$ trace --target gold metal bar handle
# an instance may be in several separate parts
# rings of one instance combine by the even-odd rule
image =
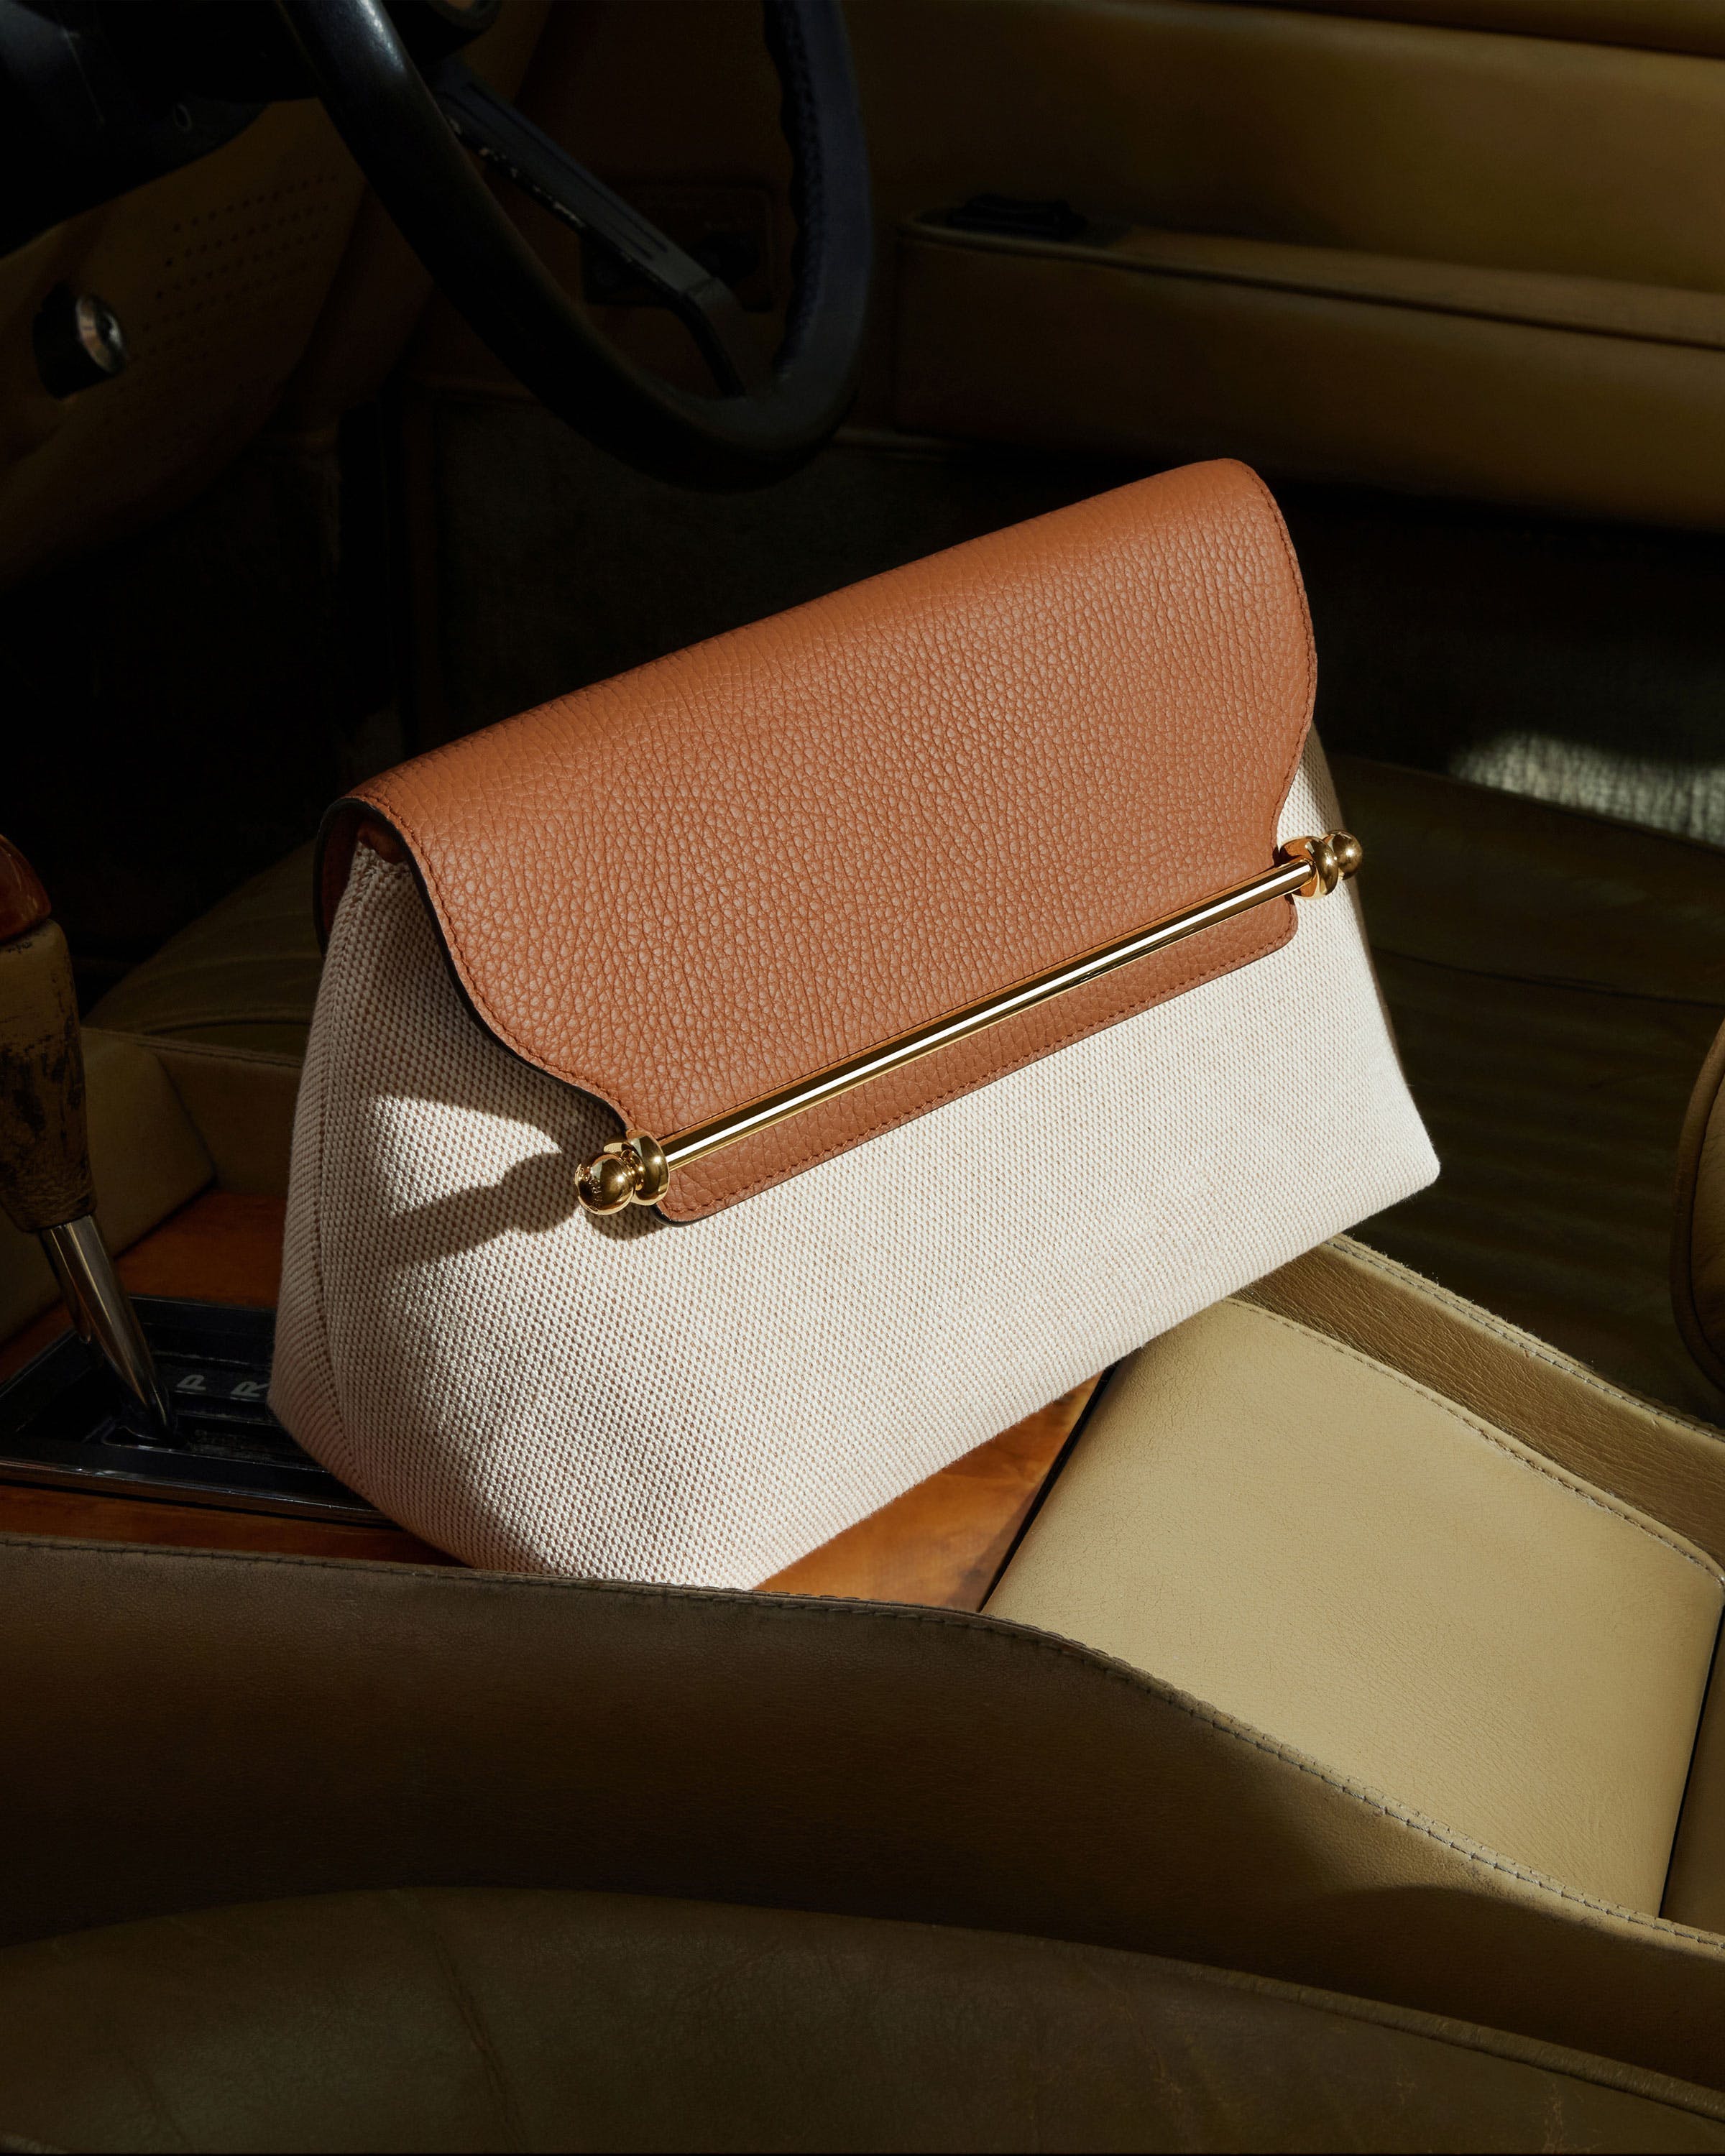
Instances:
[[[1363,857],[1360,842],[1347,833],[1291,840],[1280,849],[1276,867],[1183,910],[716,1117],[662,1140],[632,1131],[583,1163],[576,1181],[578,1200],[589,1213],[608,1215],[634,1204],[654,1205],[665,1196],[674,1169],[696,1161],[1091,981],[1281,896],[1322,896],[1357,871]]]

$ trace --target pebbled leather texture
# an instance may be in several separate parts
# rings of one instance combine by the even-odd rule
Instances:
[[[361,819],[380,815],[407,844],[461,988],[484,1024],[526,1061],[608,1102],[630,1125],[664,1137],[732,1108],[1266,869],[1310,720],[1315,670],[1301,583],[1278,511],[1260,480],[1240,465],[1219,461],[1158,476],[944,553],[649,665],[429,754],[365,784],[326,824],[321,886],[326,923],[341,895]],[[664,1210],[681,1219],[711,1213],[1081,1038],[1278,947],[1295,932],[1291,901],[1257,910],[678,1173]]]
[[[1352,890],[1305,910],[1297,937],[1259,962],[1110,1028],[685,1229],[640,1213],[598,1223],[578,1208],[571,1170],[613,1127],[608,1110],[507,1053],[462,1005],[409,869],[361,851],[332,933],[297,1106],[270,1401],[300,1445],[384,1511],[471,1564],[752,1586],[1160,1332],[1427,1183],[1438,1168],[1397,1067]],[[1334,827],[1340,815],[1315,737],[1282,811],[1281,835]],[[930,1158],[970,1165],[957,1203],[891,1204],[882,1197],[924,1187]],[[1346,1042],[1318,1086],[1291,1081],[1286,1041]],[[1090,1132],[1098,1173],[1045,1175],[1042,1163],[1071,1162]]]

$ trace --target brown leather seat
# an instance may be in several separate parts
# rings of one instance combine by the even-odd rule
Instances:
[[[1044,2140],[1087,2145],[1711,2145],[1725,2101],[1725,1720],[1708,1688],[1725,1590],[1725,1445],[1358,1245],[1332,1244],[1142,1350],[1108,1384],[982,1619],[946,1611],[18,1540],[0,1543],[7,1832],[0,1840],[0,2049],[6,2131],[61,2146],[134,2146],[147,2128],[135,2065],[185,2145],[485,2145],[502,2109],[528,2146],[578,2138],[754,2143]]]
[[[526,2145],[557,2145],[578,2095],[608,2138],[626,2113],[645,2141],[1024,2138],[1105,2145],[1604,2145],[1690,2146],[1725,2110],[1725,1722],[1710,1680],[1725,1592],[1725,1441],[1642,1401],[1360,1245],[1338,1242],[1150,1345],[1112,1378],[982,1618],[929,1609],[13,1539],[0,1542],[0,2056],[33,2104],[3,2125],[35,2141],[129,2146],[139,2100],[115,2061],[141,2061],[184,2145],[413,2145],[427,2088],[481,2142],[508,2102]],[[1574,2083],[1660,2102],[1671,2113],[1599,2118]],[[456,1994],[465,2049],[431,2072]],[[316,2090],[304,2030],[331,2024]]]
[[[110,1929],[0,1953],[0,2132],[19,2137],[0,2145],[122,2148],[1148,2148],[1407,2149],[1478,2148],[1725,2149],[1725,2097],[1611,2062],[1419,2014],[1149,1956],[968,1929],[637,1896],[445,1888],[283,1901]]]

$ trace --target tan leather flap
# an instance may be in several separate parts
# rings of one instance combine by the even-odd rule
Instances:
[[[505,1046],[661,1138],[729,1111],[1266,870],[1311,715],[1314,669],[1302,588],[1279,514],[1260,480],[1238,464],[1212,463],[1159,476],[943,553],[561,700],[368,781],[326,824],[322,892],[332,917],[362,819],[380,817],[406,844],[470,1005]],[[1281,901],[1212,929],[678,1172],[665,1212],[697,1218],[1280,945],[1294,932],[1292,901]]]

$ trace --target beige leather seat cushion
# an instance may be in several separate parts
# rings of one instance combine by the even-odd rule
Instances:
[[[1178,1962],[994,1933],[630,1896],[473,1890],[367,1894],[254,1905],[94,1933],[0,1953],[0,2134],[77,2149],[938,2148],[1117,2148],[1397,2149],[1466,2147],[1725,2149],[1725,2102],[1705,2091],[1576,2053],[1413,2013]]]
[[[321,963],[312,913],[311,848],[306,845],[246,883],[126,976],[88,1014],[90,1024],[118,1031],[172,1038],[210,1047],[237,1048],[302,1060]]]
[[[1268,1310],[1230,1301],[1188,1322],[1131,1358],[1101,1397],[1069,1462],[989,1604],[989,1613],[1051,1630],[1120,1657],[1466,1837],[1579,1891],[1651,1912],[1660,1908],[1722,1603],[1720,1568],[1694,1546],[1409,1378]]]

